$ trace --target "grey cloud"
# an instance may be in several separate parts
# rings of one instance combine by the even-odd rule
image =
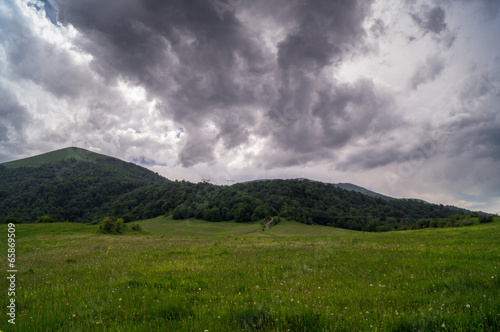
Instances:
[[[207,163],[213,161],[215,157],[214,153],[214,149],[216,142],[213,138],[209,139],[200,135],[189,140],[186,145],[180,153],[179,158],[180,163],[185,167],[190,167],[200,163]]]
[[[23,145],[25,141],[25,128],[29,121],[29,116],[27,110],[19,102],[16,96],[9,91],[0,83],[0,143],[2,152],[0,154],[0,160],[5,161],[9,158],[10,155],[14,155],[18,151],[19,147]]]
[[[21,132],[23,128],[28,117],[27,111],[24,107],[20,105],[16,96],[7,90],[0,84],[0,119],[2,120],[3,136],[8,140],[7,136],[14,136],[16,132]]]
[[[413,89],[417,89],[421,85],[430,82],[434,80],[441,74],[445,67],[445,62],[438,56],[434,55],[429,57],[428,57],[424,63],[419,64],[415,72],[412,76],[410,80],[410,84]]]
[[[500,1],[496,0],[480,0],[482,3],[484,7],[483,8],[485,14],[489,19],[493,19],[497,18],[500,11]]]
[[[431,8],[425,8],[421,13],[417,14],[413,13],[411,16],[415,23],[423,30],[427,32],[432,32],[438,34],[446,30],[447,26],[445,22],[445,18],[446,14],[443,8],[438,6]]]
[[[278,44],[279,86],[279,97],[267,113],[268,123],[275,142],[286,151],[297,154],[308,155],[307,159],[328,158],[332,154],[324,152],[329,148],[340,147],[347,143],[357,132],[356,126],[348,126],[357,120],[351,122],[345,110],[346,105],[361,105],[363,97],[361,94],[349,96],[346,87],[342,85],[323,87],[314,76],[320,76],[323,69],[342,60],[342,58],[352,56],[354,50],[358,50],[364,46],[365,31],[362,26],[363,21],[370,9],[371,2],[335,1],[301,2],[295,9],[294,14],[297,22],[296,31],[289,33],[285,39]],[[291,165],[302,162],[302,157],[287,158],[286,164]],[[276,158],[266,156],[266,163]],[[283,157],[276,163],[283,165]],[[357,109],[352,112],[363,112]],[[310,156],[316,152],[317,156]]]
[[[19,78],[29,80],[43,87],[48,91],[58,97],[78,97],[85,91],[85,87],[91,84],[92,78],[86,71],[86,67],[80,67],[74,63],[70,54],[66,51],[62,51],[57,47],[37,37],[25,18],[19,11],[16,5],[12,5],[11,8],[14,14],[10,17],[2,17],[0,24],[0,32],[5,38],[2,42],[8,62],[10,66],[8,75],[14,78]]]
[[[85,35],[79,42],[80,47],[94,56],[91,67],[111,84],[120,78],[141,84],[147,89],[148,95],[161,99],[160,112],[181,124],[189,131],[209,135],[203,128],[203,123],[212,122],[220,127],[218,139],[223,140],[226,147],[230,148],[245,141],[246,129],[252,122],[238,124],[242,134],[235,138],[236,131],[216,120],[224,117],[224,113],[232,113],[244,119],[245,106],[261,102],[261,85],[272,68],[272,62],[264,57],[262,47],[237,18],[233,12],[226,12],[222,21],[208,0],[188,1],[152,1],[144,2],[133,0],[114,2],[91,1],[83,3],[58,0],[56,4],[60,23],[73,25]],[[194,146],[198,144],[191,135],[187,135],[189,141],[179,156],[183,165],[193,165],[197,162],[204,162],[213,157],[214,153],[205,153],[201,158]],[[205,146],[210,151],[213,146]]]
[[[239,118],[234,114],[228,114],[218,121],[220,125],[220,130],[217,137],[222,139],[224,143],[224,147],[228,150],[232,149],[241,145],[248,142],[249,134],[249,130],[244,126],[249,123],[253,123],[252,116],[249,114],[242,114]]]
[[[388,92],[376,87],[371,80],[364,79],[351,83],[322,84],[308,89],[315,92],[315,98],[308,101],[298,119],[288,117],[288,123],[283,123],[283,130],[277,132],[274,139],[280,149],[290,155],[289,157],[273,153],[269,155],[264,153],[265,164],[274,164],[284,166],[292,166],[314,160],[336,160],[336,152],[360,139],[370,137],[370,146],[380,143],[387,132],[404,123],[394,112],[394,101]],[[360,169],[365,169],[373,167],[375,162],[378,166],[384,165],[393,161],[392,157],[387,156],[393,148],[388,145],[382,145],[379,151],[386,156],[377,156],[377,161],[363,153],[353,155],[344,163]],[[339,164],[339,169],[344,167]],[[303,101],[303,95],[299,98]]]
[[[377,19],[370,28],[370,32],[375,36],[377,37],[381,36],[385,34],[387,28],[385,24],[381,19]]]
[[[246,110],[267,108],[269,113],[287,114],[294,121],[304,117],[303,123],[310,123],[311,127],[295,126],[303,128],[299,136],[273,135],[273,139],[281,146],[301,151],[314,149],[312,144],[318,141],[314,128],[319,128],[314,118],[308,119],[316,92],[311,75],[318,75],[326,66],[337,62],[362,45],[365,34],[362,24],[370,10],[371,2],[335,1],[302,1],[291,3],[275,3],[276,8],[286,6],[291,16],[281,15],[279,19],[286,19],[286,25],[292,29],[278,45],[277,63],[273,61],[272,55],[233,12],[226,12],[222,21],[208,1],[154,1],[142,2],[131,0],[116,2],[88,1],[84,3],[54,0],[60,24],[72,24],[85,36],[79,42],[80,47],[94,56],[91,67],[111,84],[121,77],[139,83],[147,88],[148,94],[161,99],[160,112],[186,127],[188,141],[179,155],[180,162],[185,166],[212,161],[215,156],[213,149],[217,141],[222,141],[225,148],[230,149],[246,143],[251,132],[269,135],[265,129],[257,128],[255,119]],[[209,122],[215,124],[217,133],[215,138],[205,125]],[[346,142],[350,134],[346,130]],[[231,115],[239,119],[236,123]]]
[[[443,164],[447,171],[439,176],[444,176],[446,181],[453,182],[457,180],[461,187],[465,186],[484,195],[499,195],[500,181],[498,174],[498,165],[500,158],[500,67],[496,64],[490,67],[488,72],[471,73],[461,87],[462,91],[458,96],[460,100],[456,110],[463,116],[453,119],[439,130],[450,132],[448,142],[442,147],[447,157]]]

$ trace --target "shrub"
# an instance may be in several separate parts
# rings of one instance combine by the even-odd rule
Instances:
[[[472,223],[470,219],[467,218],[463,220],[463,224],[464,226],[468,226],[472,225]]]
[[[491,216],[481,215],[483,216],[479,216],[479,222],[482,223],[486,223],[493,222],[493,216],[489,215]]]
[[[122,233],[127,228],[125,224],[124,225],[124,220],[120,218],[121,219],[113,220],[113,219],[109,217],[105,217],[102,222],[102,225],[99,226],[99,228],[102,232],[107,233]]]

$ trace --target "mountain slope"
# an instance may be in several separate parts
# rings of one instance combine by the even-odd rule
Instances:
[[[139,166],[110,157],[98,154],[83,149],[69,148],[0,165],[0,220],[9,217],[15,217],[27,221],[33,221],[41,215],[47,214],[59,221],[68,220],[80,222],[88,222],[93,220],[96,212],[104,203],[112,201],[121,195],[141,187],[167,181],[166,179],[151,171]]]

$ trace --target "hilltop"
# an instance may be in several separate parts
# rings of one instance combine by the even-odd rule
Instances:
[[[30,223],[43,215],[48,215],[58,221],[68,221],[86,223],[96,223],[106,215],[131,221],[170,215],[175,219],[196,218],[214,222],[225,221],[234,221],[242,223],[262,221],[274,216],[307,224],[317,224],[355,230],[374,231],[383,231],[416,227],[436,227],[461,221],[461,216],[445,221],[438,221],[456,214],[470,214],[467,210],[448,206],[436,205],[413,199],[394,199],[351,184],[332,184],[304,179],[286,180],[258,180],[226,186],[218,186],[207,183],[193,183],[185,181],[171,181],[141,166],[79,148],[68,148],[0,165],[0,221],[10,216]]]
[[[52,163],[67,160],[82,161],[95,163],[101,160],[112,159],[117,159],[108,156],[92,152],[85,149],[74,147],[69,147],[35,156],[9,162],[1,164],[3,166],[8,168],[27,167],[38,167],[43,165],[47,163]]]

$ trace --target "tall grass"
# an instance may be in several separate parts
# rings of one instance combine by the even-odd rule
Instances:
[[[0,326],[1,331],[301,331],[436,331],[495,331],[500,329],[500,292],[499,269],[500,219],[493,223],[463,228],[381,233],[360,233],[285,222],[263,232],[258,224],[209,223],[196,221],[180,222],[162,219],[155,219],[139,223],[149,235],[99,235],[94,227],[70,224],[17,225],[17,260],[18,270],[17,315],[15,328],[7,323],[7,315],[2,315]],[[6,290],[8,286],[4,277],[0,285]],[[5,309],[8,299],[2,297],[1,304]],[[1,249],[6,254],[6,244],[2,240]],[[0,233],[6,235],[6,228],[2,225]]]

